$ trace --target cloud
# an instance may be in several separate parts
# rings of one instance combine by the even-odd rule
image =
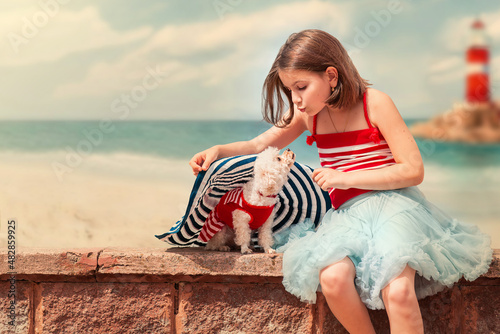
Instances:
[[[485,23],[487,32],[490,38],[492,43],[496,43],[500,42],[500,19],[499,21],[500,13],[500,9],[499,11],[485,14],[481,16]]]
[[[472,23],[476,20],[478,16],[470,15],[465,17],[457,18],[456,17],[448,19],[442,30],[438,35],[439,43],[443,45],[448,51],[455,52],[461,52],[468,46],[470,37]],[[500,16],[500,11],[495,11],[497,12],[486,13],[479,16],[481,20],[485,25],[485,30],[490,43],[494,44],[500,42],[500,20],[498,19]]]
[[[445,58],[440,60],[431,65],[428,71],[428,82],[434,84],[443,84],[460,80],[463,80],[465,76],[465,61],[463,56],[461,57],[454,55]]]
[[[201,85],[216,85],[235,78],[246,72],[270,66],[270,48],[275,56],[277,39],[282,42],[292,32],[314,27],[335,31],[337,35],[345,33],[351,23],[350,18],[354,7],[349,4],[334,4],[317,0],[278,5],[245,15],[237,13],[237,9],[221,19],[178,25],[166,25],[147,38],[142,45],[113,61],[96,64],[89,68],[83,79],[60,86],[55,92],[56,97],[92,96],[103,95],[129,88],[137,84],[147,66],[158,67],[169,73],[164,85],[176,85],[187,82],[195,82]],[[114,80],[103,80],[103,75]]]
[[[454,69],[458,66],[462,66],[464,61],[461,57],[455,56],[453,56],[446,59],[440,61],[434,64],[429,68],[429,72],[434,73],[440,73],[445,71],[449,71],[450,69]]]
[[[0,35],[4,37],[0,43],[4,51],[0,55],[0,66],[24,66],[57,61],[73,53],[99,49],[107,47],[127,44],[144,38],[150,35],[152,31],[152,27],[142,27],[123,32],[114,30],[100,15],[95,7],[87,7],[78,11],[70,10],[54,0],[52,1],[38,2],[38,6],[28,5],[20,7],[4,9],[0,13]]]

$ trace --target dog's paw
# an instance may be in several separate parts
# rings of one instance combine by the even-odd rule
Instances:
[[[265,250],[266,253],[271,254],[275,254],[276,252],[276,250],[271,248],[269,248]]]
[[[223,246],[215,247],[211,246],[213,247],[205,247],[205,250],[210,251],[217,251],[228,252],[232,249],[228,246]]]
[[[227,252],[228,252],[232,249],[228,246],[222,246],[220,247],[219,247],[218,251]]]
[[[242,247],[241,249],[241,253],[244,254],[251,254],[253,253],[252,249],[251,249],[247,247]]]

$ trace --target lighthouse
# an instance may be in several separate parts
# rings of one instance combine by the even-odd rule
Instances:
[[[415,123],[409,129],[415,137],[426,138],[441,141],[472,143],[500,143],[500,100],[495,101],[490,87],[489,64],[490,50],[484,23],[478,19],[472,23],[470,31],[470,41],[466,53],[467,70],[465,88],[465,103],[456,103],[451,109],[440,115],[435,116],[430,121]]]
[[[490,102],[489,66],[489,51],[484,23],[478,19],[471,25],[471,32],[470,45],[466,52],[467,71],[466,82],[466,101],[471,104],[484,103]]]

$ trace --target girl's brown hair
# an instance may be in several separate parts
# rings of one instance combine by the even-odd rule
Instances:
[[[335,108],[349,108],[361,99],[369,83],[360,76],[345,49],[337,39],[324,31],[312,29],[292,34],[281,48],[265,80],[263,88],[263,116],[266,121],[280,127],[286,127],[294,117],[294,108],[291,93],[283,84],[279,77],[279,70],[304,70],[323,73],[330,66],[336,68],[338,73],[338,83],[330,96],[325,102]],[[290,112],[284,115],[285,103],[281,94],[287,96]]]

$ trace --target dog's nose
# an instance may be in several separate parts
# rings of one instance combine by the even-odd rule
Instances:
[[[295,153],[288,148],[284,151],[283,155],[286,156],[287,160],[289,160],[294,161],[295,157]]]

